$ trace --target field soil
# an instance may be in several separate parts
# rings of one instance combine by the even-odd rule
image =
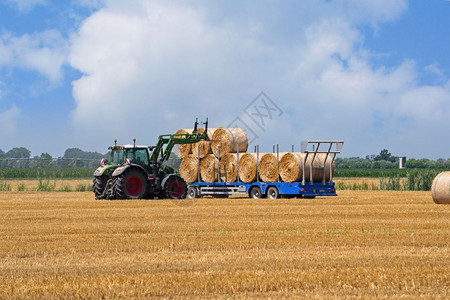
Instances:
[[[0,299],[51,298],[279,298],[449,298],[450,291],[450,205],[435,205],[429,192],[343,191],[339,191],[339,197],[308,199],[255,200],[243,198],[181,200],[95,201],[92,193],[20,192],[0,192]]]
[[[57,190],[62,188],[66,186],[72,188],[70,189],[75,189],[78,185],[92,186],[92,179],[75,179],[71,180],[69,179],[65,180],[59,179],[46,179],[40,181],[48,184],[54,185],[54,189]],[[20,180],[3,180],[3,182],[10,185],[12,191],[18,191],[20,186],[22,185],[25,191],[29,191],[36,190],[39,184],[39,180],[33,179],[24,179]]]

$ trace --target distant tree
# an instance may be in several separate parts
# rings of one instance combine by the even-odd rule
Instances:
[[[4,158],[5,152],[4,151],[0,149],[0,159],[3,158]]]
[[[8,151],[4,156],[6,158],[30,158],[31,156],[31,151],[23,147],[17,147]]]
[[[396,160],[397,159],[393,156],[391,154],[387,149],[382,149],[384,150],[381,150],[380,154],[375,157],[374,160],[377,161],[382,161],[382,160],[391,162],[395,162]]]
[[[52,156],[50,154],[46,153],[42,153],[38,159],[38,167],[45,168],[51,167],[53,162],[52,160]]]

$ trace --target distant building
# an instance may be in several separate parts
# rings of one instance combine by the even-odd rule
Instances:
[[[406,168],[406,157],[399,156],[398,158],[399,160],[398,159],[399,163],[399,169],[403,169]]]

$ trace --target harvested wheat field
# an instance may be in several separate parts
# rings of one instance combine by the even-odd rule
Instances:
[[[378,297],[393,298],[445,298],[450,296],[450,205],[434,205],[430,192],[341,191],[338,197],[310,199],[255,200],[249,199],[203,199],[175,202],[167,200],[115,201],[95,201],[92,193],[0,192],[0,299],[35,298],[260,298],[374,298]]]

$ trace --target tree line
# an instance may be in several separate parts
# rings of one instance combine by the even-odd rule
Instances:
[[[0,168],[50,168],[54,167],[61,168],[71,168],[75,167],[80,168],[91,168],[98,165],[99,161],[102,157],[109,157],[109,153],[103,154],[96,152],[90,152],[84,151],[78,148],[70,148],[66,149],[62,157],[53,158],[49,153],[43,153],[39,156],[31,157],[31,151],[24,147],[15,147],[6,152],[0,149]]]
[[[78,148],[70,148],[66,149],[63,156],[54,158],[48,153],[43,153],[39,156],[31,157],[31,151],[24,147],[15,147],[6,152],[0,149],[0,168],[93,168],[97,167],[101,158],[109,158],[110,152],[103,154],[95,152],[84,151]],[[398,158],[392,155],[387,149],[383,149],[378,155],[368,155],[364,158],[360,157],[342,158],[336,158],[335,163],[337,169],[393,169],[398,168]],[[450,169],[450,159],[439,159],[435,160],[423,159],[417,159],[411,158],[406,161],[406,168]],[[173,162],[175,167],[179,162]],[[176,157],[172,152],[171,158]]]
[[[360,157],[342,158],[336,158],[335,162],[337,169],[394,169],[399,167],[398,157],[393,156],[387,149],[383,149],[378,155],[368,155],[364,158]],[[445,159],[441,158],[436,160],[424,159],[416,159],[412,158],[406,160],[406,164],[405,167],[412,169],[418,168],[425,169],[450,169],[450,159]]]

